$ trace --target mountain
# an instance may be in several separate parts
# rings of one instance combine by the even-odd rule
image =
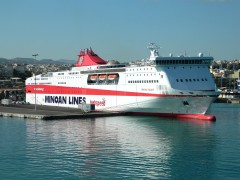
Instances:
[[[8,64],[9,60],[4,58],[0,58],[0,64]]]
[[[65,59],[57,60],[47,59],[37,60],[33,58],[26,58],[16,57],[18,58],[8,59],[4,58],[0,58],[0,64],[15,64],[13,63],[20,64],[75,64],[76,62],[76,60],[63,60]]]

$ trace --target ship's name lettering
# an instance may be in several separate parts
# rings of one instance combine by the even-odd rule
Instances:
[[[143,88],[140,90],[145,91],[154,91],[154,89],[152,88]]]
[[[105,106],[106,105],[105,101],[106,102],[105,100],[99,101],[94,100],[90,100],[90,104],[95,104],[95,106]]]
[[[79,104],[86,103],[86,97],[76,96],[68,96],[70,97],[64,96],[45,96],[45,103],[49,103],[62,104]]]
[[[44,91],[44,88],[34,88],[34,90],[39,91]]]

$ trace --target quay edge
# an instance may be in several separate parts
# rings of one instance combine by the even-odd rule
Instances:
[[[71,108],[67,108],[48,106],[37,106],[37,110],[35,112],[34,107],[34,105],[12,105],[10,106],[1,106],[0,109],[0,116],[7,117],[27,118],[32,119],[49,120],[66,119],[70,119],[91,118],[99,117],[118,116],[123,116],[127,114],[128,113],[112,112],[89,112],[85,113],[80,110],[81,109]]]
[[[27,118],[31,119],[50,120],[71,119],[76,119],[91,118],[100,117],[121,116],[129,116],[133,115],[140,116],[138,115],[151,116],[168,117],[172,117],[178,119],[195,119],[209,121],[216,121],[216,120],[215,116],[211,115],[195,114],[157,114],[135,113],[127,112],[117,112],[101,111],[97,111],[89,112],[85,113],[79,109],[73,108],[64,108],[62,107],[38,105],[36,112],[34,109],[34,105],[13,105],[9,106],[1,106],[0,111],[0,116],[7,117]]]

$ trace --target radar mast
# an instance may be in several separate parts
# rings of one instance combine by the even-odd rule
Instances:
[[[158,51],[159,48],[161,48],[154,43],[149,43],[149,46],[147,47],[150,51],[150,56],[149,60],[155,60],[157,56],[158,57],[159,56]]]

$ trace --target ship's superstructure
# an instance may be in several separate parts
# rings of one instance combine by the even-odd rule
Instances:
[[[78,108],[80,104],[84,103],[89,104],[95,104],[96,110],[113,111],[124,111],[133,113],[176,117],[212,119],[213,117],[205,115],[210,105],[218,96],[220,92],[216,88],[214,80],[208,69],[214,58],[210,57],[204,57],[201,53],[196,57],[179,56],[174,58],[171,54],[169,57],[159,57],[157,48],[154,44],[150,44],[149,48],[151,53],[149,59],[129,66],[122,64],[108,62],[102,59],[93,52],[91,48],[86,50],[81,50],[79,56],[76,66],[69,71],[57,72],[50,72],[31,77],[26,80],[26,102],[34,103],[44,105],[69,107]]]

